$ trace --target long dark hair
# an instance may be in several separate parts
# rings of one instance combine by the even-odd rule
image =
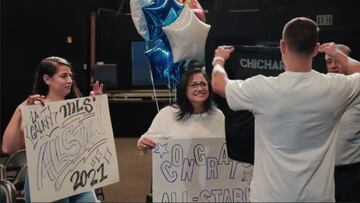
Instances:
[[[67,60],[60,57],[54,56],[43,59],[42,61],[41,61],[37,68],[34,79],[33,88],[32,94],[38,94],[46,96],[48,94],[49,88],[47,84],[45,82],[43,78],[44,75],[48,75],[50,77],[57,73],[58,69],[57,70],[57,66],[62,65],[68,66],[72,72],[73,72],[72,68],[70,64]],[[74,98],[81,97],[82,95],[76,84],[76,82],[73,78],[73,81],[70,93],[65,97],[65,99],[69,99]]]
[[[177,119],[178,121],[185,120],[189,119],[191,115],[192,115],[194,110],[192,105],[188,98],[187,97],[187,88],[189,84],[189,82],[192,76],[197,73],[201,73],[203,75],[207,82],[209,95],[207,99],[204,103],[204,107],[206,112],[210,113],[213,109],[214,108],[214,104],[212,101],[212,94],[213,96],[212,88],[210,84],[210,80],[205,71],[205,67],[201,64],[196,61],[191,61],[188,66],[187,70],[186,71],[182,76],[181,80],[178,86],[177,85],[177,89],[176,96],[177,94],[177,99],[172,106],[176,108],[180,108],[177,114]]]

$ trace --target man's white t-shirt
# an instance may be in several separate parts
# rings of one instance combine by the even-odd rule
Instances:
[[[360,104],[347,110],[343,115],[340,121],[338,132],[338,139],[336,149],[336,166],[348,165],[358,163],[360,163]]]
[[[255,117],[255,160],[250,192],[250,200],[254,202],[261,201],[334,201],[334,174],[336,137],[334,132],[344,111],[360,101],[360,73],[349,76],[334,74],[324,75],[313,70],[305,73],[297,72],[285,72],[276,77],[265,77],[261,75],[244,80],[229,81],[226,86],[225,91],[227,101],[231,110],[242,110],[246,109],[252,111]]]
[[[204,113],[198,114],[192,114],[188,119],[179,121],[177,118],[177,114],[179,111],[179,109],[172,106],[163,107],[155,117],[150,127],[147,132],[143,135],[152,138],[168,139],[181,138],[202,138],[221,137],[225,137],[224,115],[218,108],[214,107],[212,111]]]

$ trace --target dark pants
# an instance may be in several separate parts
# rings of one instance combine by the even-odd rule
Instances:
[[[335,169],[335,196],[336,202],[360,202],[360,162],[355,164],[340,166],[336,166]]]

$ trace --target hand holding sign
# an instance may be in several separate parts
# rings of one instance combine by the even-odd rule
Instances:
[[[137,145],[138,149],[143,151],[147,151],[147,150],[155,148],[157,144],[156,143],[155,141],[150,138],[146,137],[147,136],[143,136],[138,140]]]
[[[35,202],[49,202],[104,186],[119,181],[118,167],[115,146],[110,119],[107,97],[106,95],[100,95],[95,101],[88,97],[60,101],[58,102],[50,102],[44,106],[36,105],[32,105],[22,109],[22,114],[26,145],[27,157],[34,157],[28,160],[28,166],[31,197],[31,200]]]

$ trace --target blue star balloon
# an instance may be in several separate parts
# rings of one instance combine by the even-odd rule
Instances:
[[[185,61],[181,61],[177,63],[173,64],[173,58],[171,50],[169,47],[169,43],[165,35],[157,40],[149,41],[147,43],[147,50],[145,53],[149,59],[151,70],[155,84],[167,84],[169,88],[172,83],[179,83],[181,75],[183,72]]]
[[[184,68],[183,68],[185,61],[179,61],[176,63],[174,63],[173,58],[173,54],[171,50],[170,44],[165,34],[162,29],[163,26],[169,25],[177,19],[181,12],[185,4],[180,3],[175,0],[152,0],[151,2],[141,7],[147,24],[148,31],[147,46],[147,51],[144,53],[148,56],[155,85],[156,84],[167,84],[169,88],[172,83],[179,83],[180,78]]]
[[[175,0],[153,0],[152,2],[143,7],[142,8],[147,23],[149,34],[149,38],[150,40],[154,40],[159,38],[163,32],[162,27],[170,24],[174,22],[180,14],[184,6],[184,4],[180,3]]]
[[[162,40],[163,39],[157,39],[159,40],[149,41],[147,44],[148,49],[145,53],[147,56],[149,60],[152,74],[154,81],[155,84],[160,84],[163,82],[167,81],[164,74],[165,70],[169,67],[167,66],[172,63],[171,53],[165,45]]]
[[[168,86],[172,83],[178,84],[180,81],[182,73],[183,75],[184,69],[184,65],[186,61],[184,60],[183,60],[176,63],[171,64],[166,71],[165,75],[167,75],[169,79]]]

